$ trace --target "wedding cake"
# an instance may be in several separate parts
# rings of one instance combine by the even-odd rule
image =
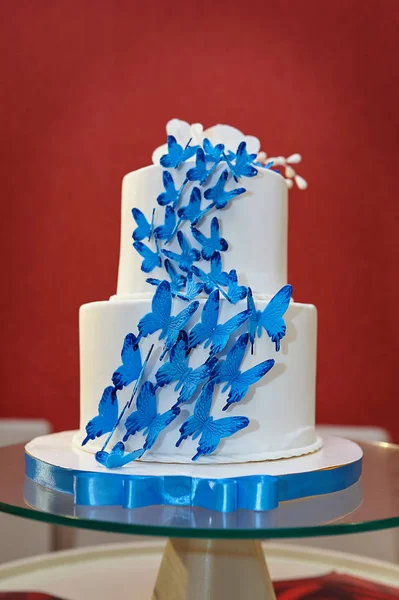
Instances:
[[[174,463],[242,463],[292,457],[314,452],[322,445],[315,431],[315,396],[317,315],[315,306],[292,301],[292,289],[287,280],[287,243],[288,189],[295,181],[302,189],[307,184],[292,168],[301,156],[267,158],[256,139],[228,126],[218,125],[207,130],[175,119],[167,124],[167,144],[154,151],[153,164],[125,175],[122,187],[121,241],[117,293],[107,301],[92,302],[80,308],[81,423],[72,443],[83,452],[90,452],[104,467],[117,467],[135,460]]]

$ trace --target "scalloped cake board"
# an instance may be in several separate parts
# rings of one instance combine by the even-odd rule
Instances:
[[[220,464],[190,464],[151,463],[138,460],[129,465],[111,470],[107,470],[95,461],[94,455],[77,449],[72,446],[72,439],[76,431],[66,431],[36,438],[25,446],[26,453],[43,462],[66,469],[89,472],[106,472],[111,476],[115,474],[150,476],[158,476],[177,475],[208,479],[215,479],[232,477],[236,478],[252,475],[268,475],[275,476],[295,474],[335,468],[358,461],[364,456],[361,449],[355,442],[333,436],[327,436],[323,438],[323,445],[321,449],[313,453],[293,458],[259,462]]]

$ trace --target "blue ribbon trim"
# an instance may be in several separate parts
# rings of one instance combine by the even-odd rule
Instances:
[[[361,476],[362,466],[362,459],[353,463],[330,469],[278,476],[262,475],[253,475],[234,478],[214,479],[194,478],[187,476],[149,476],[78,471],[51,465],[25,453],[26,476],[38,484],[56,491],[74,495],[75,504],[87,506],[120,506],[131,509],[155,505],[167,505],[200,507],[220,512],[230,512],[240,509],[260,511],[273,510],[281,502],[341,491],[356,483]]]

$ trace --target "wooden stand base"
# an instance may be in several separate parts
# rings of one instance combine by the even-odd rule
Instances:
[[[184,539],[170,539],[166,547],[153,594],[153,600],[276,600],[272,584],[261,545],[260,541],[242,540],[206,540]]]

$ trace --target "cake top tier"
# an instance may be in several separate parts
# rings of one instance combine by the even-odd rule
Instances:
[[[223,271],[227,274],[234,270],[244,285],[251,286],[255,296],[268,296],[287,283],[287,188],[295,181],[304,189],[306,182],[294,172],[288,161],[299,162],[300,155],[292,155],[286,159],[282,157],[267,158],[265,153],[259,152],[260,144],[257,138],[243,134],[235,128],[225,125],[218,125],[205,131],[199,123],[193,125],[174,119],[167,124],[167,144],[156,149],[153,154],[154,165],[130,173],[124,178],[122,192],[122,225],[117,297],[150,297],[154,290],[150,288],[165,277],[164,266],[172,278],[174,270],[182,271],[181,276],[212,265],[212,254],[216,255],[213,265],[222,257]],[[189,263],[176,259],[189,252]],[[284,169],[283,177],[276,167]]]

